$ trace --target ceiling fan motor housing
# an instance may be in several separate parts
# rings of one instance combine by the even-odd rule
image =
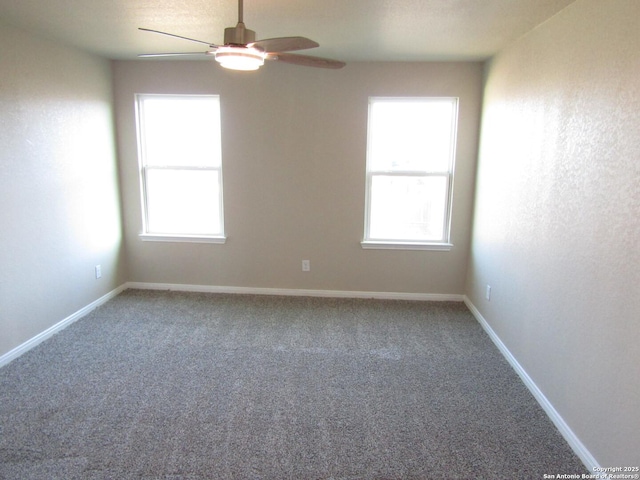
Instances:
[[[224,34],[224,45],[244,45],[255,42],[255,31],[246,28],[243,22],[239,22],[236,27],[230,27],[225,29]]]

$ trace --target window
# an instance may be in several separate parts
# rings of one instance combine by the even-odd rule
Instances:
[[[368,143],[367,147],[365,232],[362,247],[370,248],[451,249],[449,238],[454,157],[458,103],[456,98],[387,98],[373,97],[369,102]]]
[[[142,196],[143,232],[141,236],[145,240],[168,241],[224,242],[221,145],[220,102],[219,96],[181,95],[155,95],[141,94],[136,96],[141,190]]]

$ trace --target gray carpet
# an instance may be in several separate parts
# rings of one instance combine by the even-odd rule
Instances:
[[[128,290],[0,370],[0,479],[230,479],[472,479],[539,479],[546,473],[588,473],[462,303],[205,294]]]

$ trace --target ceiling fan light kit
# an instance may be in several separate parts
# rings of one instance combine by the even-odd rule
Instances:
[[[216,60],[223,67],[228,69],[244,71],[251,71],[259,69],[264,63],[266,55],[264,52],[251,47],[235,46],[224,46],[218,48],[213,54]]]
[[[305,55],[292,54],[288,52],[318,47],[318,43],[304,37],[281,37],[255,41],[255,31],[246,28],[243,22],[243,0],[238,0],[238,24],[234,27],[226,28],[224,34],[224,45],[219,45],[187,37],[145,28],[138,28],[141,30],[208,45],[209,50],[204,52],[142,54],[138,57],[194,56],[214,56],[215,60],[223,67],[228,69],[246,71],[258,70],[263,64],[265,60],[278,60],[285,63],[314,67],[336,69],[344,67],[345,63],[340,61]]]

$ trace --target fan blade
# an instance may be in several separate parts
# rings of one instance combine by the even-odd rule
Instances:
[[[266,52],[283,52],[315,48],[320,45],[316,42],[307,38],[297,36],[299,37],[283,37],[260,40],[247,45],[249,47],[256,47]]]
[[[340,61],[329,59],[311,56],[286,53],[276,53],[267,55],[267,59],[272,60],[276,60],[287,63],[304,66],[333,69],[339,69],[344,67],[346,63]]]
[[[176,53],[163,53],[143,54],[139,54],[138,57],[145,58],[156,57],[179,56],[197,56],[210,55],[214,52],[178,52]]]
[[[207,45],[213,48],[215,48],[217,45],[204,41],[191,38],[178,35],[150,29],[139,27],[139,30],[144,31],[150,32],[182,39],[199,43]]]

